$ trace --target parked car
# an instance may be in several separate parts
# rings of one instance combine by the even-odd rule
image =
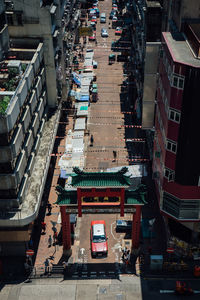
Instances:
[[[96,31],[94,31],[92,35],[93,36],[89,36],[89,41],[95,41],[96,39]]]
[[[101,13],[100,16],[100,23],[106,23],[106,13]]]
[[[104,37],[108,37],[108,33],[107,29],[103,28],[101,30],[101,36]]]
[[[95,30],[96,30],[96,22],[90,22],[90,26]]]
[[[117,4],[113,4],[112,6],[112,10],[118,10]]]
[[[127,232],[132,230],[132,221],[130,220],[116,220],[116,232]]]
[[[120,27],[116,27],[115,31],[115,35],[121,35],[122,33],[122,28]]]
[[[108,247],[106,229],[106,225],[104,220],[97,220],[91,222],[91,231],[90,235],[91,239],[91,253],[92,257],[101,256],[107,256],[108,252]]]
[[[110,12],[109,19],[111,19],[112,20],[115,15],[116,17],[116,12],[117,11],[113,10]]]

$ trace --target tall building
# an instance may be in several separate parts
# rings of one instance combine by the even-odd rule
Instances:
[[[5,52],[7,52],[7,51],[9,47],[9,41],[8,30],[8,26],[6,21],[5,12],[5,8],[4,1],[2,0],[0,0],[0,60],[2,60]]]
[[[72,52],[76,28],[79,16],[75,6],[77,1],[41,1],[37,0],[31,1],[5,1],[6,7],[0,5],[1,9],[0,55],[2,59],[0,63],[0,230],[0,255],[24,255],[30,236],[32,222],[37,218],[40,206],[47,175],[61,111],[59,103],[61,98],[66,100],[68,91],[64,88],[67,84],[65,73],[66,65],[69,69],[72,56]],[[8,24],[8,31],[7,26],[5,19]]]
[[[162,35],[162,49],[160,61],[157,94],[157,108],[155,124],[154,155],[153,168],[157,194],[160,202],[160,208],[171,225],[175,220],[178,224],[183,224],[191,230],[191,237],[197,238],[200,227],[198,226],[200,218],[200,160],[199,156],[200,148],[198,140],[200,124],[198,113],[200,109],[199,95],[200,89],[200,24],[192,21],[183,22],[179,27],[182,28],[182,32],[178,32],[175,27],[174,32],[164,32]]]

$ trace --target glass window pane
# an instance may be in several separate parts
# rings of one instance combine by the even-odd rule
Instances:
[[[178,78],[174,76],[173,81],[173,86],[177,87],[178,82]]]
[[[175,152],[176,152],[176,145],[174,144],[172,144],[172,151]]]
[[[182,89],[184,84],[184,80],[183,79],[179,79],[179,88],[181,88]]]
[[[175,121],[180,122],[180,117],[179,113],[176,113],[175,116]]]
[[[174,111],[170,111],[170,119],[173,120],[174,120],[174,114],[175,116]]]
[[[170,150],[171,150],[171,143],[169,142],[167,142],[167,149]]]

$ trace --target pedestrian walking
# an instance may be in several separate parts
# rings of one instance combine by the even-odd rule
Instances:
[[[93,135],[91,135],[90,140],[90,145],[92,148],[94,140]]]
[[[54,232],[53,237],[53,243],[55,246],[58,242],[58,236],[57,232]]]
[[[113,162],[115,162],[116,161],[117,153],[116,151],[113,151]]]
[[[52,230],[55,234],[57,231],[56,227],[53,225]]]
[[[122,260],[124,263],[127,257],[127,249],[128,251],[127,247],[123,247],[125,248],[121,251],[123,252],[122,256]]]
[[[30,273],[31,269],[31,267],[27,259],[26,260],[24,263],[25,274],[28,275]]]
[[[47,203],[48,215],[51,215],[52,206],[51,203],[47,202],[49,203]]]
[[[29,243],[29,248],[32,249],[33,249],[33,242],[32,238],[31,237],[29,241],[28,245]]]
[[[46,223],[45,222],[41,222],[41,226],[42,232],[41,234],[45,234],[46,232]]]
[[[63,266],[63,272],[64,276],[67,274],[69,263],[65,261],[64,260],[62,264]]]
[[[97,38],[95,41],[95,45],[97,46],[98,45]]]
[[[51,235],[49,235],[48,242],[48,247],[50,248],[52,245],[52,239]]]
[[[50,267],[49,260],[47,257],[45,261],[44,260],[45,270],[45,274],[48,274],[50,270]]]

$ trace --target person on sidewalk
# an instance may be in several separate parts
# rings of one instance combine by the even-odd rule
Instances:
[[[113,151],[113,158],[112,162],[115,162],[116,161],[117,153],[116,151]]]
[[[45,270],[45,274],[49,274],[50,270],[50,267],[49,260],[47,257],[45,261],[44,260]]]
[[[90,145],[92,148],[94,140],[93,135],[91,135],[90,140]]]
[[[49,203],[47,203],[48,215],[51,215],[52,206],[51,203],[47,202]]]
[[[56,245],[58,242],[58,236],[57,232],[54,232],[53,237],[53,245]]]
[[[65,275],[66,277],[68,270],[69,272],[69,263],[65,261],[64,260],[62,264],[63,266],[63,274],[65,279]]]
[[[41,234],[45,234],[46,232],[46,223],[42,221],[41,223],[41,227],[42,231]]]
[[[48,242],[48,247],[49,249],[52,245],[52,239],[51,235],[49,235]]]

